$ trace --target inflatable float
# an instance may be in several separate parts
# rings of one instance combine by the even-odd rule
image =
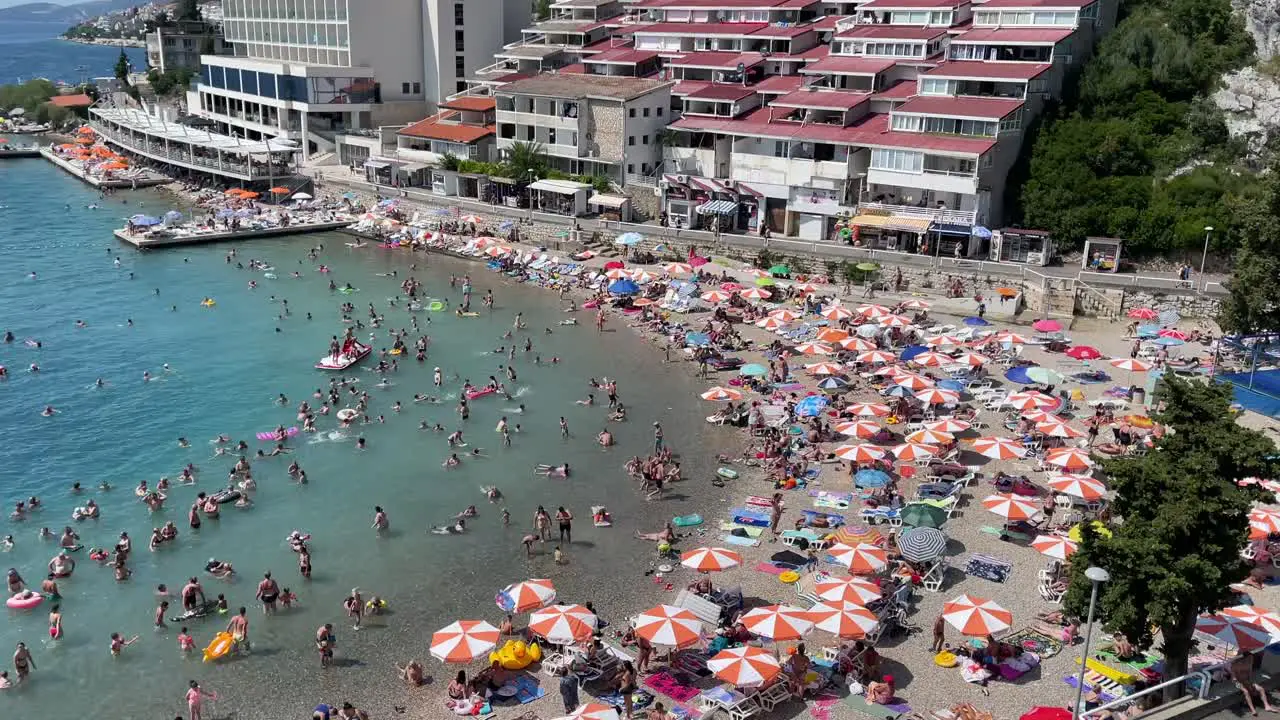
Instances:
[[[336,417],[341,421],[348,422],[353,420],[358,416],[358,412],[352,408],[343,408],[336,413]]]
[[[205,298],[207,299],[202,300],[200,304],[204,307],[212,307],[216,305],[216,301],[210,298]]]
[[[684,516],[678,516],[672,519],[673,526],[681,527],[685,527],[701,525],[704,519],[698,514],[691,514]]]
[[[274,431],[260,432],[255,435],[259,440],[267,442],[279,441],[277,432],[273,430]],[[295,426],[291,426],[285,430],[286,437],[292,437],[298,435],[299,429]]]
[[[497,389],[490,387],[484,387],[486,388],[477,389],[466,392],[465,395],[468,400],[473,400],[495,393]]]
[[[203,661],[208,662],[218,659],[229,653],[234,644],[234,638],[230,633],[224,632],[219,632],[208,646],[203,650]]]
[[[604,506],[593,506],[591,509],[593,517],[593,523],[595,527],[612,527],[612,516]]]
[[[236,501],[241,497],[241,491],[234,488],[226,488],[209,496],[208,499],[218,504],[223,504]]]
[[[28,591],[24,591],[13,596],[6,601],[7,606],[14,609],[31,609],[36,607],[44,601],[44,596],[38,593]]]
[[[506,670],[521,670],[533,663],[541,660],[542,654],[540,647],[537,643],[527,644],[522,641],[510,640],[500,648],[489,655],[490,663],[497,662]]]
[[[726,479],[736,479],[740,476],[738,472],[730,468],[724,467],[720,467],[716,472],[717,475]]]
[[[464,317],[469,318],[479,317],[479,313],[472,311],[467,311],[465,312],[460,312],[456,314],[460,317]]]
[[[445,310],[445,303],[439,300],[431,300],[427,305],[427,309],[430,311],[437,312]]]

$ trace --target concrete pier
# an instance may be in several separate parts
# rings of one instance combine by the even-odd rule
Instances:
[[[229,231],[177,236],[160,236],[150,237],[145,234],[131,234],[125,229],[117,229],[113,233],[117,238],[138,248],[158,248],[245,240],[339,230],[353,224],[354,219],[319,223],[300,223],[282,227]]]

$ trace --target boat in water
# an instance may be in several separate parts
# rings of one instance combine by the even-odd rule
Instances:
[[[315,364],[315,368],[323,370],[336,371],[345,370],[371,354],[372,348],[353,340],[347,340],[343,345],[339,353],[335,355],[331,354],[322,358]]]

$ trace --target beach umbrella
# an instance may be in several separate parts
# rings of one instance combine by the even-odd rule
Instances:
[[[1145,415],[1132,414],[1124,416],[1123,420],[1127,424],[1142,429],[1149,429],[1154,427],[1155,423],[1150,417]]]
[[[217,218],[223,219],[235,216],[235,210],[228,208],[224,208],[219,210],[216,214]]]
[[[861,438],[870,438],[879,432],[880,426],[874,422],[863,420],[855,420],[857,421],[842,422],[835,425],[833,429],[838,433],[848,436],[853,436]]]
[[[815,285],[810,283],[800,283],[792,286],[792,289],[802,294],[810,294],[818,292],[819,288]]]
[[[292,199],[296,201],[303,201],[310,200],[314,199],[314,196],[308,193],[304,192],[298,192],[293,195]]]
[[[704,400],[721,402],[726,401],[737,401],[743,398],[742,392],[735,389],[716,386],[704,392],[699,396]]]
[[[1065,378],[1061,373],[1051,369],[1039,366],[1032,366],[1027,369],[1027,375],[1033,382],[1044,385],[1056,385],[1064,382]]]
[[[1041,408],[1053,407],[1058,405],[1058,400],[1050,396],[1034,391],[1014,393],[1008,396],[1004,404],[1011,406],[1019,410],[1027,410]]]
[[[741,557],[739,553],[722,548],[714,547],[703,547],[683,553],[681,557],[681,564],[685,567],[703,572],[721,571],[741,564]]]
[[[1025,337],[1010,331],[1002,331],[995,334],[994,339],[1000,343],[1009,344],[1026,344],[1030,341]]]
[[[1052,437],[1069,438],[1077,438],[1085,436],[1085,432],[1070,426],[1063,422],[1057,419],[1050,421],[1038,422],[1035,427],[1036,431],[1044,435]]]
[[[1028,373],[1030,366],[1020,365],[1016,365],[1005,370],[1004,377],[1013,383],[1020,385],[1027,385],[1035,383]]]
[[[1056,476],[1049,479],[1048,483],[1051,488],[1057,492],[1081,498],[1089,502],[1095,501],[1104,497],[1107,491],[1104,484],[1096,480],[1088,477],[1078,476]]]
[[[775,276],[785,276],[790,274],[790,270],[788,266],[781,264],[777,264],[768,269],[768,274]]]
[[[755,285],[759,287],[765,287],[772,286],[776,284],[772,278],[768,277],[757,277],[755,280]]]
[[[817,340],[830,343],[838,343],[843,340],[850,338],[850,334],[843,329],[827,327],[819,331],[816,337]]]
[[[827,391],[843,390],[849,387],[849,382],[838,376],[829,376],[818,382],[818,388]]]
[[[739,292],[740,296],[747,299],[758,300],[763,300],[768,299],[773,295],[770,291],[759,288],[748,288]]]
[[[509,585],[499,592],[495,598],[497,606],[507,612],[522,613],[552,604],[556,598],[556,593],[551,579],[532,579]]]
[[[929,388],[915,393],[916,398],[927,404],[934,405],[954,404],[959,402],[959,395],[954,391],[935,388]]]
[[[976,439],[973,444],[973,450],[979,454],[992,459],[1003,460],[1024,457],[1027,452],[1025,447],[1019,442],[1014,439],[996,436],[989,436]]]
[[[816,375],[839,375],[844,374],[844,368],[838,364],[829,362],[819,362],[805,365],[805,370],[810,373]]]
[[[889,415],[891,411],[888,405],[877,403],[854,403],[849,405],[845,408],[845,412],[854,416],[867,417],[883,417]]]
[[[881,595],[879,586],[868,580],[857,577],[835,578],[827,576],[816,581],[814,587],[814,593],[820,600],[832,603],[842,603],[847,602],[865,604],[880,599]]]
[[[554,720],[619,720],[618,710],[611,706],[599,703],[588,703],[576,709],[568,715]]]
[[[933,387],[934,381],[926,377],[912,373],[904,373],[893,376],[893,380],[894,384],[912,391],[925,390]]]
[[[1152,320],[1157,318],[1158,314],[1154,309],[1142,307],[1129,310],[1127,316],[1132,319],[1147,320]]]
[[[656,304],[658,304],[657,300],[641,297],[643,298],[638,298],[632,301],[632,307],[644,307]]]
[[[1113,367],[1131,372],[1145,372],[1153,368],[1152,364],[1142,360],[1127,358],[1116,358],[1109,361]]]
[[[1080,360],[1093,360],[1103,357],[1102,353],[1095,347],[1084,345],[1078,345],[1070,348],[1066,351],[1066,355],[1072,358]]]
[[[511,248],[497,245],[491,245],[485,249],[483,254],[496,258],[510,254],[512,250]]]
[[[430,651],[433,656],[445,662],[456,663],[469,663],[491,652],[499,640],[500,634],[499,629],[484,621],[474,620],[459,620],[434,633],[430,643]]]
[[[895,328],[902,328],[909,327],[913,324],[911,319],[901,315],[887,315],[877,319],[878,324],[884,327]]]
[[[1220,610],[1221,615],[1238,618],[1255,625],[1261,626],[1270,633],[1272,641],[1280,640],[1280,616],[1273,612],[1253,605],[1237,605]]]
[[[1241,617],[1219,613],[1202,615],[1198,618],[1195,627],[1196,631],[1213,637],[1218,641],[1237,648],[1240,652],[1245,653],[1261,649],[1271,643],[1270,634],[1263,626]]]
[[[958,338],[948,335],[939,335],[930,337],[926,339],[926,345],[931,348],[946,347],[958,347],[964,343]]]
[[[639,286],[632,280],[624,278],[613,282],[608,287],[608,292],[617,295],[630,295],[638,293],[640,290]]]
[[[904,443],[893,447],[889,450],[896,458],[904,462],[912,462],[932,457],[937,454],[937,448],[933,446],[914,443]]]
[[[909,361],[919,354],[932,351],[927,345],[909,345],[903,349],[899,357],[904,362]]]
[[[727,293],[716,290],[712,290],[700,295],[701,299],[707,302],[714,303],[720,303],[729,300],[731,296]]]
[[[963,318],[963,322],[966,326],[973,327],[980,327],[989,326],[993,324],[983,318],[973,316]]]
[[[997,493],[984,498],[982,502],[983,506],[991,512],[1012,522],[1029,520],[1038,514],[1039,510],[1034,503],[1022,497],[1008,493]]]
[[[929,302],[918,299],[911,299],[901,303],[901,307],[905,309],[922,310],[926,310],[930,309],[931,305]]]
[[[958,597],[944,605],[942,612],[945,621],[966,636],[983,637],[996,634],[1009,629],[1012,623],[1012,614],[993,601],[966,594]]]
[[[912,358],[911,362],[917,365],[928,367],[939,367],[953,363],[953,358],[945,354],[937,352],[924,352]]]
[[[137,214],[129,218],[129,223],[130,223],[136,226],[147,227],[162,224],[163,221],[159,218],[153,216],[149,216],[141,214]]]
[[[776,642],[799,640],[813,628],[813,622],[805,611],[794,607],[779,605],[771,605],[752,609],[741,616],[739,620],[750,633]]]
[[[894,385],[886,390],[883,394],[888,397],[897,398],[904,398],[912,395],[912,391],[904,386]],[[896,374],[890,377],[897,378]]]
[[[840,543],[853,546],[860,543],[875,544],[881,544],[884,538],[881,532],[874,527],[860,522],[848,525],[844,525],[830,533],[826,538],[834,543]]]
[[[891,353],[880,350],[870,350],[858,354],[855,359],[857,363],[866,364],[881,364],[893,362],[897,358]]]
[[[947,536],[940,530],[933,527],[921,527],[917,526],[903,531],[898,539],[898,549],[904,558],[914,562],[925,562],[938,558],[945,552],[947,545]]]
[[[1254,509],[1248,515],[1248,520],[1251,525],[1257,528],[1261,531],[1263,536],[1268,536],[1272,534],[1280,533],[1280,515],[1275,512],[1262,509]]]
[[[1178,346],[1184,344],[1184,341],[1173,337],[1158,337],[1154,342],[1155,344],[1166,347]]]
[[[828,355],[832,353],[832,349],[830,345],[818,342],[805,342],[795,346],[794,350],[799,353],[809,355]]]
[[[1034,423],[1066,423],[1065,419],[1048,411],[1039,409],[1031,409],[1022,412],[1020,416]]]
[[[592,637],[597,623],[597,616],[584,606],[576,605],[556,605],[535,611],[530,615],[529,630],[554,644],[564,645],[582,641]]]
[[[922,429],[906,435],[904,439],[910,443],[931,444],[929,445],[945,444],[954,441],[954,437],[951,433],[927,429]]]
[[[609,260],[603,266],[605,270],[619,268],[624,268],[625,264],[619,260]]]
[[[1068,470],[1082,470],[1091,468],[1094,464],[1087,451],[1072,447],[1051,449],[1044,458],[1045,463]]]
[[[639,284],[646,284],[651,282],[656,279],[656,276],[642,269],[637,269],[632,271],[630,276],[633,281]]]
[[[827,397],[819,395],[808,395],[797,403],[794,408],[795,414],[799,417],[811,417],[819,415],[829,402]]]
[[[700,619],[687,609],[663,604],[645,611],[636,616],[633,621],[637,635],[656,645],[678,648],[684,648],[700,643],[702,627]]]
[[[1042,319],[1034,322],[1032,326],[1036,331],[1047,333],[1054,333],[1063,331],[1063,326],[1057,320],[1049,319]]]
[[[944,418],[944,419],[923,423],[923,429],[949,433],[957,433],[970,429],[971,423],[966,421],[952,418]]]
[[[745,274],[753,278],[768,278],[770,274],[766,271],[758,268],[747,268],[743,270]]]
[[[881,328],[877,325],[873,323],[865,323],[858,326],[855,331],[858,336],[865,338],[872,338],[880,334]]]
[[[879,622],[877,616],[861,604],[847,601],[841,602],[823,602],[810,607],[808,611],[816,629],[831,633],[841,638],[850,639],[860,639],[876,628]]]
[[[1070,709],[1063,707],[1037,706],[1020,716],[1019,720],[1072,720],[1073,716]]]
[[[1059,560],[1065,560],[1078,549],[1077,543],[1057,535],[1038,535],[1031,543],[1032,547],[1044,555]]]
[[[786,323],[776,318],[770,317],[766,317],[754,323],[756,326],[770,331],[776,331],[786,326]]]
[[[1112,531],[1101,522],[1095,520],[1088,523],[1095,533],[1101,537],[1108,538],[1112,537]],[[1068,532],[1068,539],[1077,543],[1082,542],[1082,529],[1083,525],[1074,525]]]
[[[855,352],[871,351],[876,349],[876,345],[865,339],[857,337],[850,337],[842,340],[838,343],[843,349]]]
[[[287,188],[278,186],[270,188],[268,192],[274,195],[286,195],[290,193],[290,190]]]
[[[947,519],[945,510],[938,506],[924,502],[916,502],[905,505],[899,514],[904,526],[922,528],[940,528]]]
[[[644,236],[636,232],[628,232],[622,234],[615,238],[615,244],[629,246],[637,244],[643,241]]]
[[[831,321],[837,321],[853,317],[854,313],[844,306],[836,305],[832,305],[824,308],[819,315]]]
[[[793,322],[799,318],[798,314],[786,308],[780,308],[769,313],[769,316],[785,322]]]
[[[880,269],[880,265],[873,262],[863,262],[855,265],[855,269],[865,272],[874,272]]]
[[[878,446],[866,444],[842,445],[834,451],[835,457],[858,464],[865,464],[874,462],[884,457],[885,451]]]
[[[739,375],[748,377],[757,376],[755,377],[768,375],[768,369],[762,365],[754,363],[750,363],[742,366],[739,370]]]
[[[876,319],[887,316],[894,314],[889,308],[882,305],[874,304],[865,304],[857,307],[856,310],[857,314],[868,319]]]
[[[183,215],[180,211],[172,210],[165,213],[163,217],[164,222],[169,223],[177,222],[183,220]]]
[[[706,665],[716,678],[737,687],[758,687],[769,683],[781,674],[782,668],[777,658],[770,652],[756,646],[742,646],[724,650],[708,660]]]
[[[1186,341],[1190,339],[1189,333],[1173,328],[1163,328],[1157,332],[1159,337],[1177,339],[1175,340]]]
[[[874,545],[863,543],[852,546],[836,543],[827,549],[827,553],[837,564],[855,574],[873,574],[882,570],[888,565],[887,553],[884,549]]]
[[[865,488],[878,488],[886,486],[890,481],[889,475],[884,471],[876,469],[862,469],[857,471],[854,476],[854,482],[855,486]]]
[[[662,266],[663,271],[669,274],[675,275],[680,274],[691,274],[693,270],[692,266],[686,263],[676,262],[670,262],[672,263],[667,263]]]

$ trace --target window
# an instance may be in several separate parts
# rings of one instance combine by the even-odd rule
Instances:
[[[466,75],[465,64],[465,56],[455,56],[455,75],[460,77]]]
[[[524,126],[525,134],[525,140],[528,142],[532,142],[535,140],[534,127],[532,126]]]
[[[455,52],[463,52],[465,48],[464,35],[464,30],[455,30]]]
[[[636,117],[636,110],[634,107],[629,109],[628,114],[628,115],[631,119]]]
[[[634,172],[634,164],[628,164],[627,167],[627,173],[629,174],[633,174]]]
[[[548,130],[548,137],[547,142],[552,145],[557,144],[556,129],[552,128]]]
[[[786,141],[774,141],[773,156],[777,158],[786,158],[788,149]]]
[[[635,137],[633,136],[628,136],[628,146],[634,146],[635,144]]]
[[[925,95],[937,95],[948,96],[956,94],[957,81],[951,80],[923,77],[920,83],[920,94]]]
[[[998,11],[987,10],[983,10],[974,13],[974,25],[981,26],[987,25],[988,26],[998,25],[1000,21]]]
[[[874,169],[900,172],[921,173],[923,164],[923,153],[904,150],[872,149],[870,167]]]
[[[458,80],[455,84],[455,91],[460,93],[461,92],[465,92],[468,88],[466,80]]]
[[[406,95],[410,94],[411,88],[411,83],[407,82],[402,82],[402,94]]]
[[[660,106],[656,108],[656,116],[658,117],[662,117],[664,112],[664,108]]]
[[[648,107],[644,107],[642,113],[643,117],[647,117],[646,118],[650,116],[650,108]]]
[[[464,25],[464,6],[461,2],[454,5],[454,21],[456,26],[460,26]]]
[[[920,132],[923,127],[923,118],[919,116],[894,114],[892,117],[892,130],[898,131],[915,132]]]
[[[412,85],[412,93],[416,95],[421,94],[422,90],[421,87],[421,83],[415,81]]]
[[[644,145],[648,145],[649,143],[649,135],[646,134],[642,136],[642,144]]]

